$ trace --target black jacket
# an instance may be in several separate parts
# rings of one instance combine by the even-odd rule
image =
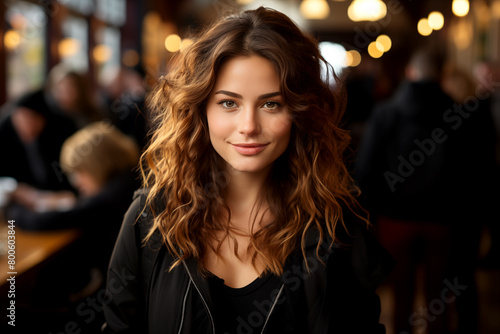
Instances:
[[[446,218],[453,205],[452,195],[455,190],[450,186],[457,182],[454,171],[455,166],[453,149],[455,145],[453,123],[448,119],[455,117],[452,99],[444,93],[437,82],[428,81],[404,82],[391,99],[376,106],[370,118],[358,152],[354,177],[366,197],[366,205],[374,214],[381,214],[401,219],[441,222]]]
[[[375,290],[392,267],[392,259],[371,235],[353,221],[350,221],[350,246],[337,246],[331,249],[326,246],[321,248],[320,257],[327,265],[323,266],[315,253],[317,234],[309,233],[306,252],[311,273],[307,273],[300,250],[290,256],[285,265],[280,289],[275,298],[260,309],[265,333],[385,333],[384,325],[379,324],[380,302]],[[109,303],[105,303],[104,310],[106,320],[105,333],[217,333],[212,316],[212,297],[209,292],[208,283],[198,270],[196,260],[190,259],[169,271],[173,258],[162,245],[160,236],[157,232],[143,248],[141,242],[152,224],[152,215],[147,210],[143,211],[145,195],[135,198],[127,213],[113,253],[108,272],[107,290]],[[283,324],[273,320],[273,312],[278,308],[284,308],[287,320]],[[246,333],[253,333],[250,324],[241,329]]]
[[[34,153],[30,153],[29,147],[21,141],[12,123],[11,113],[0,119],[0,155],[2,159],[0,166],[0,177],[4,176],[13,177],[19,182],[26,183],[38,189],[53,190],[71,190],[72,188],[63,172],[59,161],[61,148],[65,140],[74,133],[76,129],[70,120],[63,116],[52,113],[47,116],[47,124],[38,138],[31,144],[32,150],[37,153],[39,159],[30,158]]]

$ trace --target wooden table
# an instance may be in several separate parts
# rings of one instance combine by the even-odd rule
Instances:
[[[63,251],[73,243],[80,238],[82,232],[78,229],[73,229],[54,231],[24,231],[16,226],[15,231],[15,266],[14,270],[9,268],[7,255],[0,255],[0,288],[7,284],[7,279],[11,276],[10,272],[15,272],[16,279],[21,277],[33,269],[41,266]]]

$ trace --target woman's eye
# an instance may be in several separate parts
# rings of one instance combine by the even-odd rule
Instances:
[[[263,106],[264,107],[267,109],[271,109],[274,110],[279,108],[280,106],[280,104],[276,102],[270,101],[269,102],[265,102]]]
[[[235,107],[236,107],[236,103],[234,101],[224,100],[226,101],[222,101],[218,103],[223,106],[223,107],[227,109],[231,109]]]

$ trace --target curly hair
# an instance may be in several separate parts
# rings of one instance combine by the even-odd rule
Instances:
[[[300,246],[304,255],[306,232],[314,227],[319,231],[318,252],[322,242],[329,234],[333,244],[336,240],[336,228],[339,223],[345,227],[342,208],[347,208],[368,223],[367,218],[360,215],[359,205],[356,199],[357,190],[343,160],[343,154],[350,139],[348,133],[339,126],[345,106],[343,88],[330,66],[326,66],[335,82],[334,86],[322,78],[322,66],[327,64],[319,52],[317,42],[302,32],[286,15],[271,9],[261,7],[230,16],[217,22],[203,33],[188,47],[177,54],[170,71],[147,99],[155,113],[153,137],[142,158],[141,166],[145,187],[150,188],[147,204],[153,209],[155,219],[147,239],[158,229],[168,249],[177,259],[173,266],[190,257],[203,258],[211,246],[209,240],[215,240],[216,231],[228,231],[230,211],[223,195],[229,181],[224,171],[224,162],[211,146],[206,115],[206,104],[215,84],[219,70],[226,60],[239,56],[261,56],[273,64],[280,81],[280,90],[293,123],[290,143],[286,151],[275,161],[263,194],[263,199],[268,205],[274,221],[252,234],[248,250],[254,259],[258,256],[268,271],[281,275],[286,258]]]

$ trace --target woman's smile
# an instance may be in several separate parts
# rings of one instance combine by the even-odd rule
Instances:
[[[243,155],[255,155],[259,153],[264,150],[269,143],[264,144],[254,143],[250,143],[246,144],[240,143],[242,144],[232,144],[236,151]]]

